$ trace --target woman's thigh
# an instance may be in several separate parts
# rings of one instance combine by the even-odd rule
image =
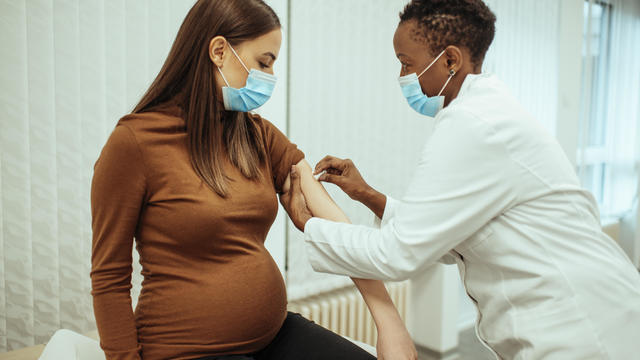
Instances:
[[[375,360],[376,358],[361,348],[342,337],[320,326],[298,314],[289,312],[284,324],[272,342],[262,350],[252,356],[257,360],[297,360],[301,359],[312,360]]]

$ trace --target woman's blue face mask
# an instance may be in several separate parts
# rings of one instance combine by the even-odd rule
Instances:
[[[399,83],[403,94],[410,106],[419,113],[431,117],[435,117],[438,112],[444,107],[444,102],[445,98],[441,95],[451,79],[455,74],[455,71],[451,70],[449,77],[437,96],[429,97],[423,93],[421,86],[418,79],[446,52],[444,50],[418,75],[415,73],[399,77]]]
[[[230,87],[229,83],[219,67],[217,68],[226,84],[222,89],[223,100],[225,109],[229,111],[234,111],[247,112],[255,109],[261,106],[268,101],[272,94],[277,80],[276,76],[254,69],[249,70],[243,62],[230,44],[229,45],[231,50],[243,67],[249,74],[244,87],[239,89]]]

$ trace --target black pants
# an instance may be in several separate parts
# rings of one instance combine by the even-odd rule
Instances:
[[[311,360],[375,360],[376,358],[361,348],[342,337],[320,326],[296,313],[289,312],[283,325],[272,342],[257,353],[242,355],[211,356],[199,358],[194,360]]]

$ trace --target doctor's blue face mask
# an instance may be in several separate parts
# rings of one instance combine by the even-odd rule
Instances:
[[[403,94],[410,106],[419,113],[431,117],[435,117],[438,112],[444,107],[444,102],[445,98],[441,95],[451,79],[455,74],[454,70],[450,71],[449,77],[440,91],[437,96],[429,97],[423,93],[421,86],[418,79],[446,52],[444,50],[418,75],[415,73],[399,77],[399,83]]]
[[[229,111],[234,111],[247,112],[255,109],[263,105],[271,96],[275,87],[277,77],[273,75],[254,69],[249,70],[243,62],[230,44],[228,45],[234,55],[249,74],[244,87],[238,89],[231,87],[223,73],[219,67],[217,68],[226,84],[222,89],[223,100],[225,109]]]

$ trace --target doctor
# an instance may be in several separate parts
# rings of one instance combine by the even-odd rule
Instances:
[[[572,166],[559,145],[523,108],[498,78],[481,72],[483,59],[494,35],[495,16],[481,0],[414,0],[403,10],[393,42],[396,53],[402,65],[400,86],[411,107],[425,116],[435,117],[436,127],[423,149],[420,160],[404,196],[399,201],[384,195],[367,185],[352,162],[328,156],[317,164],[315,174],[324,173],[319,180],[336,184],[352,198],[363,203],[382,220],[379,229],[312,218],[299,189],[301,170],[292,169],[292,185],[296,191],[283,200],[296,226],[305,233],[308,254],[314,270],[354,277],[391,280],[407,279],[438,261],[457,264],[469,296],[479,309],[477,335],[501,359],[632,359],[640,354],[640,275],[620,248],[601,230],[597,206],[591,194],[581,188]]]

